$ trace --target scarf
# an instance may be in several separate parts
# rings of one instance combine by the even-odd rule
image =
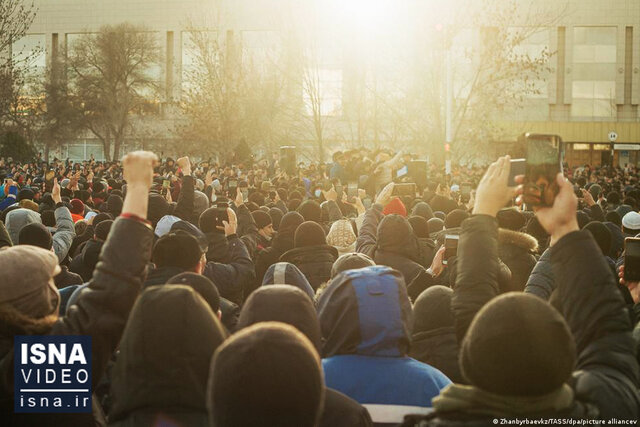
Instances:
[[[433,407],[436,412],[461,412],[470,414],[487,415],[502,417],[522,416],[541,413],[551,413],[566,409],[571,406],[574,400],[574,390],[566,384],[546,395],[529,397],[517,396],[506,396],[484,391],[472,386],[456,384],[450,384],[433,401]]]

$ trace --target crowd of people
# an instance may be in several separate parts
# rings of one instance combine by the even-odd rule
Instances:
[[[9,159],[0,160],[0,426],[109,426],[482,426],[506,420],[542,420],[555,425],[589,420],[635,422],[640,418],[640,283],[624,281],[624,241],[640,233],[640,184],[636,167],[568,167],[556,177],[559,191],[552,206],[531,210],[520,204],[521,185],[509,186],[510,160],[506,155],[486,168],[458,166],[446,171],[430,165],[423,183],[407,168],[414,157],[406,153],[364,150],[335,153],[330,164],[282,164],[276,156],[253,163],[192,162],[188,157],[158,159],[152,152],[131,152],[120,162],[40,160],[22,163]],[[92,414],[14,414],[13,364],[15,335],[90,335],[92,339]]]

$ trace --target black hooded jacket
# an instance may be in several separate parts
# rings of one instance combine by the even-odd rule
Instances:
[[[333,264],[339,256],[337,249],[335,247],[327,245],[314,245],[303,247],[295,248],[284,253],[279,260],[282,262],[288,262],[295,265],[305,276],[314,290],[318,289],[320,285],[328,281],[331,277],[331,271]]]
[[[112,388],[113,404],[109,418],[111,426],[155,426],[165,421],[174,425],[207,426],[206,390],[210,359],[216,349],[225,340],[225,333],[217,318],[202,298],[189,287],[179,285],[153,286],[144,291],[134,306],[120,344],[120,350],[114,370]]]

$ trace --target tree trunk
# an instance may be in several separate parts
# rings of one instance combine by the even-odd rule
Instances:
[[[123,140],[122,136],[116,136],[114,140],[114,150],[113,161],[117,161],[119,160],[120,152],[120,148],[122,144]]]

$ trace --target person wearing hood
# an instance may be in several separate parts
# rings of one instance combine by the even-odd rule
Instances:
[[[420,263],[425,269],[430,267],[436,252],[435,243],[430,236],[430,231],[428,222],[423,216],[410,216],[408,220],[415,235],[419,246],[419,255]]]
[[[383,208],[390,200],[394,187],[394,183],[390,183],[378,195],[375,203],[365,214],[365,218],[356,243],[356,251],[367,255],[378,264],[388,266],[397,270],[402,274],[406,283],[410,283],[421,272],[425,270],[423,266],[419,264],[419,248],[417,240],[407,219],[398,214],[383,215]]]
[[[217,317],[202,297],[188,286],[179,285],[150,286],[141,294],[132,310],[120,343],[120,349],[112,375],[111,391],[113,402],[109,416],[109,425],[118,427],[133,426],[140,427],[164,424],[208,427],[206,396],[208,369],[213,352],[225,341],[226,335]]]
[[[410,357],[434,367],[439,370],[455,383],[465,383],[458,364],[458,355],[459,349],[454,327],[454,318],[451,308],[452,289],[437,285],[429,288],[422,292],[415,302],[413,309],[411,349],[409,353]]]
[[[62,203],[62,199],[60,193],[60,187],[55,179],[52,194],[53,199],[56,204],[55,214],[56,224],[56,230],[53,236],[52,246],[55,254],[58,258],[59,262],[63,261],[67,255],[75,237],[75,227],[69,209]],[[32,223],[42,223],[40,214],[27,209],[19,208],[8,213],[5,223],[10,236],[14,244],[19,244],[19,231],[26,225]]]
[[[409,357],[411,318],[411,305],[401,273],[382,265],[355,270],[348,270],[335,277],[323,292],[318,302],[318,313],[322,334],[325,340],[322,351],[326,385],[349,396],[367,408],[375,425],[389,425],[401,422],[405,414],[430,412],[431,400],[451,381],[437,369]]]
[[[497,216],[499,226],[498,243],[499,258],[508,266],[511,273],[511,278],[509,290],[516,291],[523,291],[530,275],[537,261],[535,254],[538,250],[538,242],[533,236],[519,231],[526,225],[526,219],[521,212],[513,208],[507,208],[499,210]]]
[[[332,266],[335,261],[338,257],[338,252],[336,248],[327,244],[324,230],[318,223],[311,221],[305,221],[296,230],[294,238],[294,248],[283,254],[280,258],[280,262],[290,262],[300,269],[308,280],[315,292],[321,284],[329,280]]]
[[[355,252],[357,237],[352,224],[350,220],[346,219],[341,219],[336,221],[331,226],[327,238],[327,244],[328,244],[334,247],[338,250],[339,255]]]
[[[321,349],[322,342],[319,322],[313,302],[304,291],[289,285],[274,285],[261,288],[254,292],[247,300],[241,311],[238,327],[245,328],[260,322],[278,321],[293,326],[306,336],[319,353]],[[329,388],[325,388],[325,404],[320,422],[318,427],[361,426],[371,426],[371,419],[366,409],[356,402],[343,394]],[[287,306],[287,311],[281,308]]]
[[[77,256],[73,258],[70,264],[70,270],[75,273],[79,274],[85,283],[91,280],[91,279],[101,251],[105,241],[106,241],[113,222],[112,220],[101,221],[102,222],[95,226],[93,239],[89,240],[83,246],[82,252]]]
[[[316,351],[309,339],[292,326],[278,322],[262,322],[246,328],[235,334],[216,351],[211,363],[207,388],[207,403],[209,415],[209,425],[223,427],[274,426],[317,427],[320,420],[325,400],[325,391],[320,360]]]
[[[572,184],[559,173],[556,178],[559,190],[552,207],[539,209],[536,214],[541,224],[551,236],[550,260],[557,285],[557,310],[550,304],[534,296],[515,292],[497,296],[498,246],[497,212],[516,195],[516,189],[507,187],[511,160],[507,155],[491,165],[478,186],[472,217],[463,223],[458,250],[458,271],[452,303],[457,335],[460,342],[460,369],[469,386],[454,384],[444,390],[434,401],[434,414],[406,420],[406,426],[431,426],[492,425],[496,419],[532,418],[606,420],[610,419],[637,420],[640,416],[639,376],[630,320],[614,279],[591,234],[579,230],[576,217],[577,203]]]
[[[264,276],[262,283],[262,286],[271,285],[290,285],[296,287],[305,293],[313,302],[315,299],[315,293],[304,274],[293,264],[286,262],[278,262],[278,263],[271,265]]]
[[[6,379],[0,383],[0,417],[4,425],[46,425],[83,426],[96,424],[91,414],[14,414],[13,365],[14,352],[13,335],[91,335],[93,344],[91,386],[93,390],[102,378],[106,366],[120,340],[130,310],[139,292],[150,256],[153,235],[146,220],[147,206],[147,193],[151,185],[155,155],[147,152],[133,152],[123,158],[124,176],[131,186],[123,207],[126,217],[118,219],[104,247],[93,278],[88,287],[64,313],[59,313],[59,294],[54,285],[54,277],[60,270],[57,257],[53,252],[27,245],[21,245],[0,251],[0,269],[8,280],[0,280],[0,377]]]

